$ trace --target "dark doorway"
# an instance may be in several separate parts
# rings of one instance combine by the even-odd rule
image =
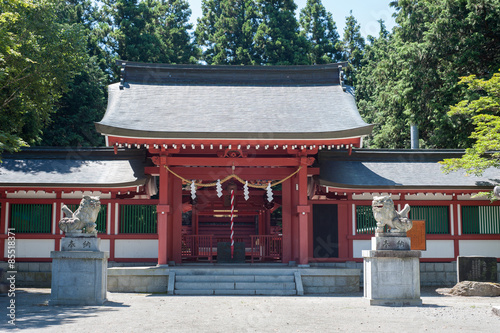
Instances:
[[[338,209],[337,205],[331,204],[318,204],[313,206],[313,258],[338,258]]]

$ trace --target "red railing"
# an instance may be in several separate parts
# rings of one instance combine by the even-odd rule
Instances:
[[[182,242],[182,259],[192,259],[207,258],[211,263],[213,260],[213,252],[212,235],[183,235]]]
[[[251,242],[252,246],[251,251],[251,262],[253,263],[255,259],[262,261],[276,261],[281,260],[282,256],[282,236],[276,235],[251,235]]]

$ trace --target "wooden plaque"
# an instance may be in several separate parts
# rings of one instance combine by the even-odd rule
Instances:
[[[425,225],[425,221],[423,220],[412,220],[413,224],[413,228],[408,231],[407,230],[407,235],[411,240],[411,250],[421,250],[425,251],[426,249],[426,240]]]

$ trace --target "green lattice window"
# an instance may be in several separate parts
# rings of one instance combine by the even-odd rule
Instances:
[[[52,211],[52,204],[11,204],[10,221],[10,228],[14,228],[16,233],[51,233]]]
[[[106,233],[107,231],[107,205],[101,205],[101,208],[96,221],[97,226],[96,230],[97,229],[99,233]],[[71,211],[75,212],[76,208],[77,210],[79,206],[79,204],[69,204],[71,205],[66,205]]]
[[[461,210],[462,216],[462,230],[463,234],[500,234],[500,206],[462,206]]]
[[[425,220],[425,226],[427,234],[449,234],[449,206],[411,206],[410,213],[410,218],[413,220]]]
[[[120,233],[157,233],[157,220],[156,205],[120,205]]]
[[[376,227],[376,221],[373,216],[372,207],[370,206],[356,206],[356,234],[374,234]]]

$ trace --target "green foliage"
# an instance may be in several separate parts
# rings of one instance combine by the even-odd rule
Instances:
[[[444,171],[448,173],[456,170],[463,169],[469,174],[480,175],[489,167],[500,168],[500,72],[496,72],[489,80],[479,79],[474,75],[464,77],[460,80],[459,84],[467,85],[469,91],[472,92],[471,99],[463,100],[450,108],[448,115],[452,117],[463,117],[470,118],[475,128],[470,137],[475,141],[471,148],[466,149],[466,153],[460,158],[450,159],[446,159],[442,162]]]
[[[188,30],[193,28],[189,21],[190,14],[189,3],[185,0],[105,0],[102,7],[102,22],[100,26],[102,37],[113,58],[123,60],[143,62],[183,64],[196,62],[199,52],[192,41]]]
[[[85,54],[85,44],[81,42],[83,38],[83,31],[80,25],[67,23],[58,18],[58,8],[62,2],[57,0],[41,0],[37,1],[23,0],[5,0],[0,3],[0,150],[15,150],[27,143],[31,144],[38,140],[41,129],[45,126],[54,110],[54,106],[62,95],[68,89],[68,84],[78,70]]]
[[[73,147],[104,146],[104,138],[96,131],[94,123],[100,121],[105,113],[106,105],[105,91],[104,88],[106,84],[106,76],[99,66],[95,56],[90,58],[81,71],[70,84],[68,92],[63,95],[58,104],[58,109],[56,115],[52,117],[50,124],[44,131],[42,138],[41,145],[48,146],[66,146]]]
[[[68,0],[60,5],[59,12],[59,19],[69,24],[77,24],[81,25],[87,38],[87,53],[81,66],[80,71],[69,84],[69,89],[63,95],[57,104],[56,114],[52,116],[47,128],[45,128],[39,144],[46,146],[66,146],[75,147],[104,145],[103,137],[96,131],[94,123],[102,119],[106,108],[106,93],[105,88],[108,78],[102,68],[108,67],[109,59],[98,44],[98,39],[93,28],[98,10],[91,1]]]
[[[468,148],[474,141],[469,137],[474,128],[471,118],[461,117],[451,118],[447,116],[448,105],[454,105],[464,98],[465,89],[458,83],[459,77],[474,74],[481,76],[489,76],[500,67],[500,0],[477,0],[400,0],[392,2],[397,11],[396,18],[397,25],[389,38],[384,38],[372,39],[372,44],[363,62],[356,86],[358,107],[363,117],[376,123],[372,138],[366,141],[372,148],[410,148],[410,124],[418,124],[422,148]],[[368,86],[377,84],[376,88]]]
[[[302,29],[300,34],[306,38],[310,44],[310,48],[308,54],[309,64],[323,64],[335,62],[341,60],[341,55],[336,46],[339,41],[339,37],[336,26],[331,13],[327,12],[321,0],[308,0],[305,8],[302,9],[300,15],[300,24]]]
[[[308,57],[309,45],[305,37],[299,35],[299,26],[294,13],[297,7],[293,0],[257,0],[259,12],[259,25],[254,39],[256,51],[259,57],[259,64],[272,65],[297,65],[309,63]]]
[[[222,64],[231,65],[255,65],[258,61],[254,47],[253,39],[257,30],[258,24],[258,14],[256,4],[254,0],[204,0],[202,4],[203,17],[198,18],[198,24],[195,33],[198,45],[202,46],[204,50],[202,57],[203,61],[210,65],[218,65]]]
[[[345,71],[346,79],[346,84],[354,86],[357,82],[357,74],[361,67],[361,62],[364,55],[365,41],[360,32],[360,26],[351,11],[350,14],[346,19],[346,24],[344,31],[343,40],[337,44],[337,48],[340,49],[342,56],[342,60],[348,61],[348,66]]]

